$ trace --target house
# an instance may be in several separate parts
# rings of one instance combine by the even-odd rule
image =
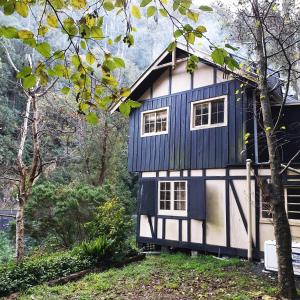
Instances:
[[[264,242],[274,238],[272,222],[267,203],[261,203],[261,198],[258,177],[267,179],[270,175],[265,141],[259,126],[258,100],[256,91],[255,74],[250,68],[229,73],[224,68],[213,63],[208,55],[199,51],[187,49],[186,45],[177,43],[176,49],[171,53],[164,51],[132,86],[130,98],[141,102],[141,107],[133,110],[130,115],[128,166],[129,171],[139,173],[137,241],[141,244],[153,244],[168,247],[186,248],[191,250],[204,251],[226,255],[247,256],[249,245],[249,236],[253,256],[257,258],[263,256]],[[291,226],[293,240],[300,240],[300,172],[296,169],[300,162],[298,157],[284,174],[286,207]],[[295,102],[287,106],[283,121],[285,129],[282,139],[290,139],[289,143],[283,142],[280,149],[285,164],[300,148],[299,103]],[[269,81],[272,96],[274,115],[276,115],[282,96],[279,77],[270,76]],[[193,74],[186,72],[187,56],[192,53],[201,58],[198,67]],[[252,159],[251,175],[247,184],[246,159]],[[113,107],[112,111],[118,110],[121,100]],[[248,236],[248,223],[251,230]],[[249,224],[249,214],[252,220]]]

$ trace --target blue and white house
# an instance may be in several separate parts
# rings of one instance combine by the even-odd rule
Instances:
[[[257,176],[268,178],[270,174],[265,142],[259,126],[260,119],[258,99],[255,82],[256,76],[254,72],[243,70],[231,72],[212,62],[208,54],[187,49],[186,45],[178,43],[176,49],[171,53],[164,51],[132,86],[130,98],[141,102],[141,107],[133,110],[130,115],[128,170],[139,174],[138,215],[137,242],[141,244],[150,244],[230,255],[247,256],[250,235],[252,256],[258,258],[262,256],[264,241],[274,239],[272,223],[267,203],[262,203]],[[300,175],[299,159],[292,164],[292,171],[284,172],[286,207],[291,226],[293,240],[300,240]],[[281,145],[283,162],[287,162],[300,147],[300,104],[296,102],[288,104],[282,122],[286,128],[284,138],[289,140]],[[278,78],[270,77],[270,86],[275,116],[282,97]],[[193,74],[185,72],[187,57],[192,53],[201,58],[198,67]],[[250,181],[247,185],[246,159],[252,159]],[[118,110],[121,100],[113,107],[112,111]],[[245,135],[249,135],[249,142],[245,144]]]

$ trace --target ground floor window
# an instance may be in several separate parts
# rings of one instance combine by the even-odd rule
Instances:
[[[286,187],[284,193],[285,191],[285,203],[286,211],[290,220],[300,220],[300,186],[295,186],[293,187]],[[264,218],[272,218],[271,207],[269,202],[267,202],[261,201],[261,217]]]
[[[158,181],[158,205],[160,214],[173,215],[177,216],[180,215],[186,215],[187,211],[187,181]]]

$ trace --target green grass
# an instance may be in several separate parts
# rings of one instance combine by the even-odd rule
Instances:
[[[218,259],[212,256],[207,256],[203,255],[195,258],[182,254],[163,254],[159,256],[152,256],[148,257],[143,261],[138,263],[134,263],[120,269],[113,269],[100,273],[90,274],[78,281],[59,286],[50,287],[46,285],[37,286],[30,289],[21,295],[19,299],[33,299],[37,300],[42,299],[49,299],[53,300],[60,299],[76,300],[109,299],[206,299],[232,299],[237,300],[260,299],[264,296],[275,296],[277,291],[274,285],[276,283],[265,276],[254,274],[251,270],[251,264],[239,260],[234,258],[223,260]]]

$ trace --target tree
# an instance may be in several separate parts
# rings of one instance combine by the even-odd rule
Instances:
[[[299,58],[294,51],[300,45],[299,34],[299,23],[294,13],[292,4],[288,9],[281,9],[276,1],[266,1],[253,0],[249,1],[239,1],[240,5],[235,17],[233,27],[234,27],[233,36],[241,42],[247,43],[249,53],[251,53],[249,67],[256,71],[259,105],[255,115],[262,117],[260,125],[266,141],[271,175],[270,182],[262,181],[262,191],[263,201],[270,204],[273,221],[278,261],[278,279],[281,296],[291,299],[295,299],[296,293],[291,254],[291,234],[287,215],[285,209],[285,204],[282,174],[299,154],[299,149],[295,150],[293,157],[283,169],[279,150],[281,145],[281,138],[284,133],[281,123],[287,101],[292,85],[296,85],[299,78],[298,66]],[[271,94],[278,88],[284,90],[278,115],[272,114],[272,105]],[[269,82],[273,75],[277,76],[280,72],[283,77],[275,86],[270,87]],[[277,67],[276,71],[269,69],[270,64]]]
[[[16,217],[16,258],[17,262],[23,261],[24,253],[24,210],[33,186],[34,182],[40,173],[42,168],[42,165],[40,149],[40,140],[39,125],[40,119],[38,105],[38,98],[43,97],[53,87],[57,80],[56,78],[55,80],[45,88],[46,82],[41,80],[41,77],[37,81],[35,76],[30,75],[33,68],[31,57],[27,55],[29,66],[24,68],[20,72],[11,58],[10,54],[5,45],[1,44],[5,49],[8,60],[14,70],[17,74],[17,78],[24,78],[23,82],[19,83],[26,97],[26,105],[24,117],[20,132],[20,138],[16,160],[16,164],[18,172],[18,178],[13,179],[18,182],[18,205]],[[24,154],[26,141],[28,137],[29,122],[31,121],[32,154],[30,163],[28,165],[24,160]]]

